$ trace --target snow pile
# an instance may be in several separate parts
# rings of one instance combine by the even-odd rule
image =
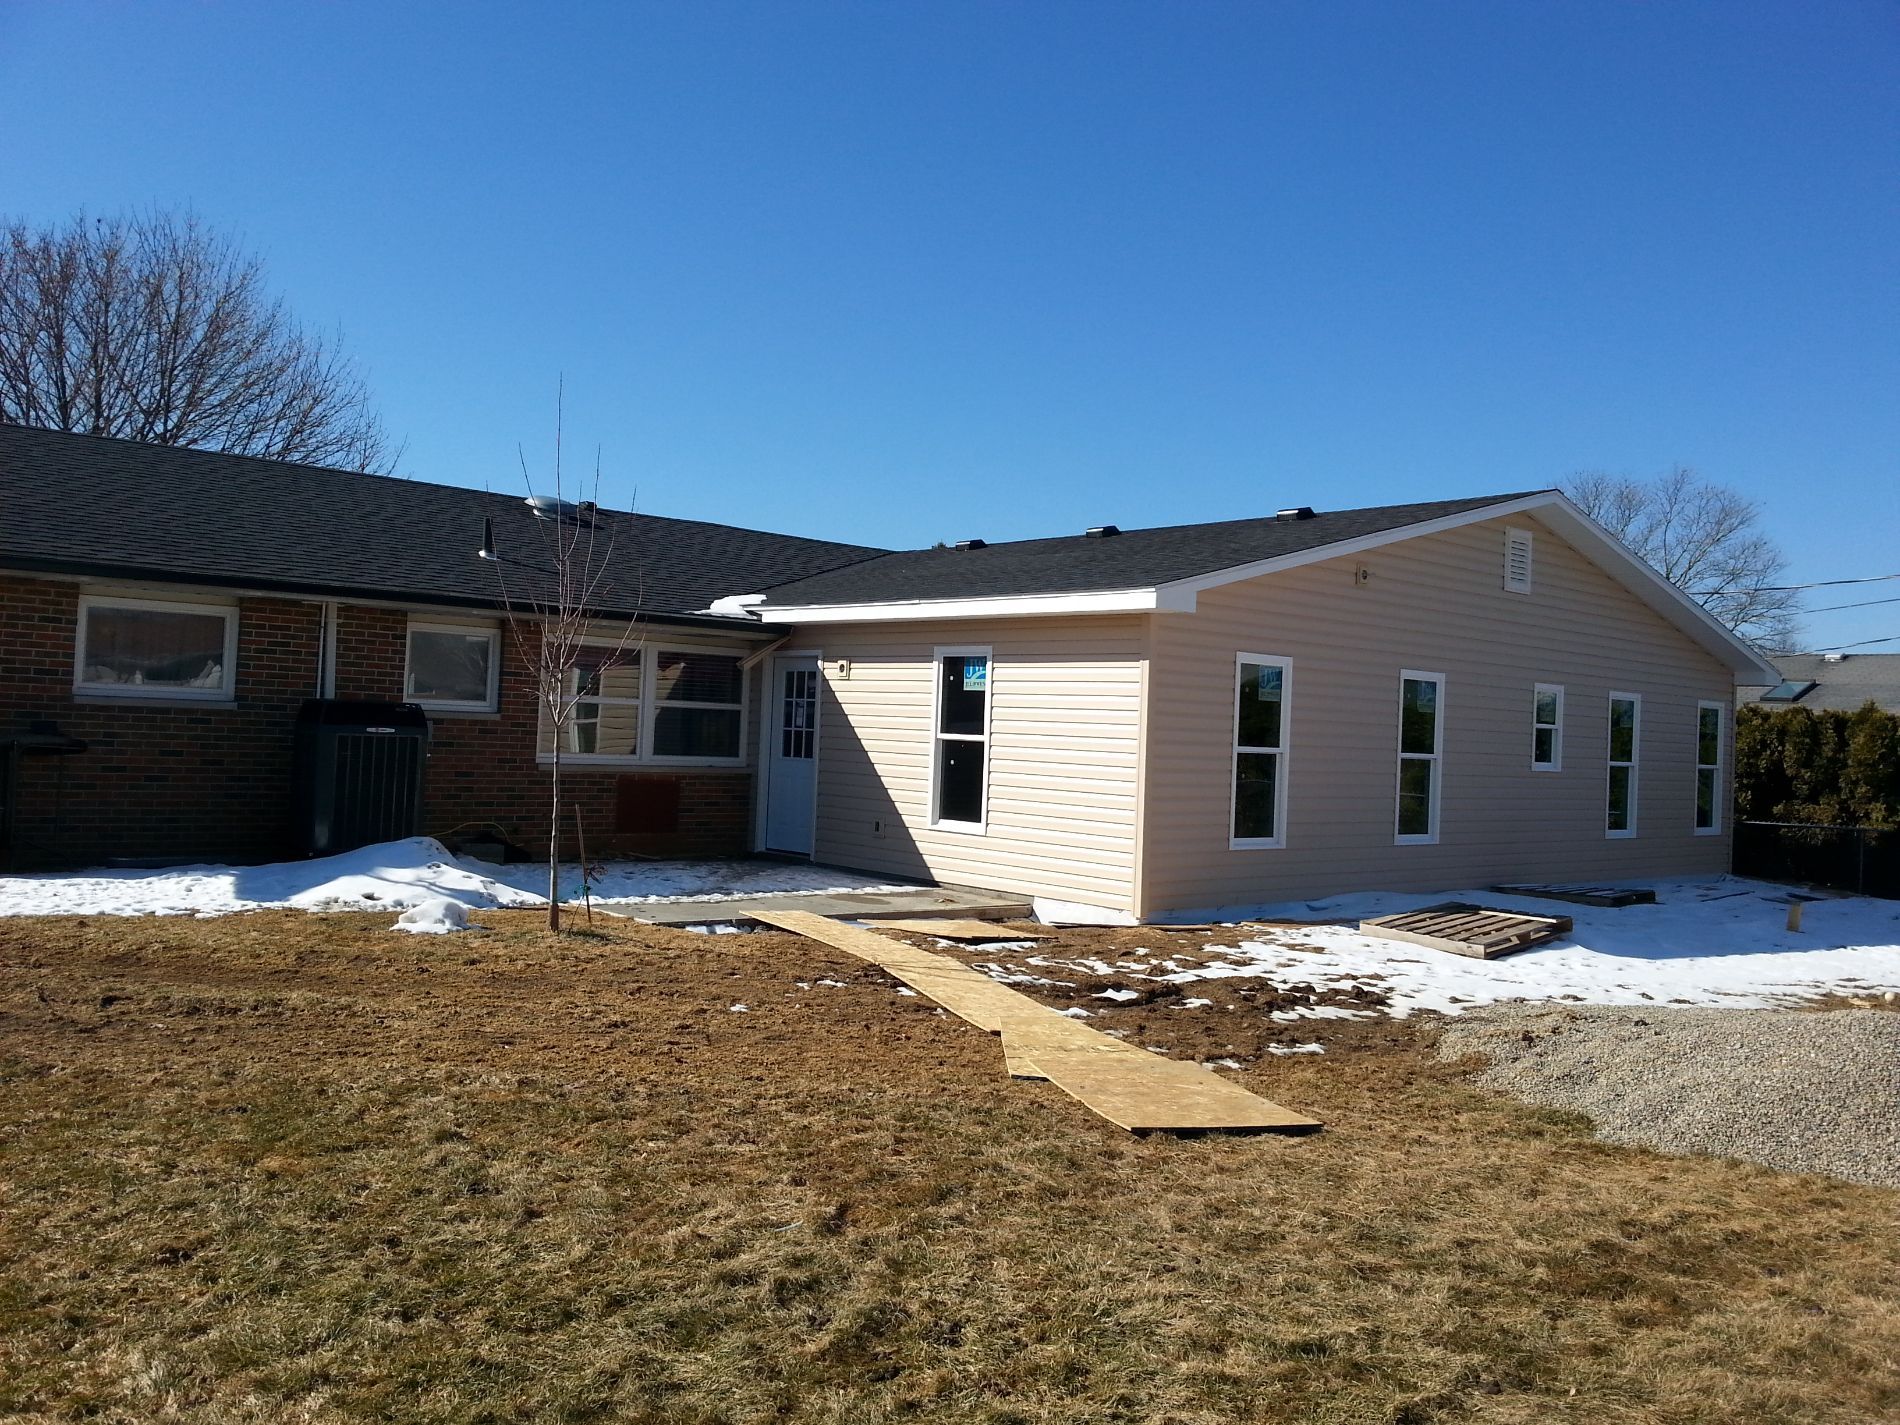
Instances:
[[[545,906],[548,868],[528,863],[506,866],[455,857],[434,838],[421,837],[368,846],[334,856],[248,867],[201,865],[153,870],[115,869],[0,877],[0,915],[83,914],[212,916],[257,909],[288,907],[315,910],[405,909],[442,898],[473,908]],[[703,899],[726,900],[769,894],[815,894],[895,888],[867,878],[803,866],[761,862],[614,862],[600,868],[592,884],[595,904],[628,905]],[[579,866],[562,866],[559,884],[564,898],[580,899]]]
[[[400,917],[392,929],[412,933],[440,934],[469,930],[468,907],[460,902],[443,897],[425,901],[411,908]]]
[[[1830,992],[1867,996],[1900,990],[1900,902],[1845,896],[1808,903],[1802,932],[1786,930],[1788,894],[1784,887],[1734,878],[1656,883],[1658,904],[1612,909],[1564,904],[1469,890],[1424,897],[1380,893],[1250,909],[1252,919],[1338,918],[1349,922],[1453,899],[1541,914],[1569,914],[1575,922],[1572,934],[1534,949],[1487,962],[1366,935],[1351,925],[1245,926],[1232,945],[1217,936],[1204,949],[1216,960],[1163,976],[1179,984],[1245,977],[1338,990],[1366,984],[1387,993],[1395,1017],[1427,1009],[1447,1013],[1503,1001],[1566,1001],[1599,1005],[1684,1004],[1755,1008],[1786,1004]],[[1355,1012],[1318,1006],[1276,1018],[1350,1016]]]

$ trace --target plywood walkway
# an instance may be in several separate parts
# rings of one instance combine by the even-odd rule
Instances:
[[[1002,1037],[1006,1065],[1012,1076],[1046,1078],[1104,1118],[1130,1131],[1205,1131],[1312,1130],[1321,1123],[1254,1094],[1200,1066],[1164,1058],[1067,1018],[957,961],[808,911],[759,912],[759,920],[819,941],[879,966],[950,1012]]]

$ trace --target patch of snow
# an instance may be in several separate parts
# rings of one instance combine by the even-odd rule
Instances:
[[[917,997],[917,992],[913,989],[901,986],[896,989],[895,993],[904,997]]]
[[[1094,997],[1106,999],[1117,1002],[1126,1002],[1140,999],[1140,993],[1136,991],[1115,988],[1111,988],[1097,993]]]
[[[441,934],[469,930],[468,907],[461,902],[442,897],[425,901],[405,911],[391,929],[404,932]]]
[[[1355,924],[1248,927],[1244,940],[1209,946],[1219,961],[1166,976],[1176,983],[1247,977],[1310,985],[1321,991],[1369,985],[1390,997],[1389,1012],[1400,1018],[1422,1009],[1454,1014],[1470,1007],[1510,1000],[1555,1000],[1606,1005],[1681,1003],[1741,1008],[1783,1005],[1851,985],[1859,992],[1900,990],[1900,902],[1845,895],[1807,902],[1802,932],[1786,930],[1787,888],[1733,877],[1653,883],[1658,903],[1618,909],[1562,904],[1471,889],[1422,896],[1376,893],[1280,906],[1225,908],[1222,914],[1267,920],[1322,914],[1348,921],[1454,900],[1573,918],[1573,932],[1546,945],[1486,962],[1360,933]],[[1368,1012],[1329,1005],[1271,1013],[1273,1020],[1365,1017]]]
[[[1317,1054],[1325,1052],[1322,1044],[1314,1042],[1291,1045],[1271,1044],[1267,1046],[1269,1053],[1281,1056],[1301,1054]]]
[[[1218,1058],[1205,1061],[1206,1065],[1230,1069],[1240,1069],[1244,1067],[1241,1063],[1230,1058]]]
[[[1092,1017],[1090,1012],[1080,1007],[1072,1007],[1055,1012],[1065,1017],[1080,1019]]]
[[[315,910],[405,909],[442,898],[475,908],[546,905],[547,866],[527,863],[505,866],[454,856],[433,838],[420,837],[363,847],[334,856],[253,866],[199,865],[152,870],[100,868],[76,872],[0,876],[0,915],[79,914],[212,916],[257,909],[287,907]],[[626,862],[607,863],[592,883],[594,904],[605,906],[901,889],[873,879],[797,865],[744,861]],[[564,895],[580,896],[579,866],[563,866],[558,880]]]
[[[749,1007],[745,1004],[739,1002],[729,1006],[729,1012],[738,1013],[744,1013],[749,1012]]]
[[[1178,1002],[1178,1008],[1195,1008],[1209,1006],[1214,1002],[1210,999],[1195,997],[1184,999]]]
[[[1035,918],[1045,924],[1060,926],[1133,926],[1141,923],[1128,912],[1050,898],[1033,897],[1032,907]]]
[[[815,982],[817,985],[825,987],[846,987],[846,982],[842,982],[831,979],[821,979]]]

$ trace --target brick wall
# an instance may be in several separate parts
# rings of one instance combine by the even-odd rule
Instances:
[[[296,709],[315,689],[320,631],[319,606],[290,600],[242,599],[235,705],[75,701],[72,683],[79,589],[75,584],[0,576],[0,729],[21,730],[43,721],[92,744],[82,755],[23,759],[14,856],[19,865],[77,864],[140,856],[255,861],[295,854],[291,821],[291,765]],[[435,836],[491,824],[536,855],[545,853],[551,778],[535,758],[536,712],[529,671],[511,637],[504,634],[499,714],[432,717],[423,829]],[[589,855],[735,855],[749,849],[752,775],[749,769],[604,769],[569,763],[563,769],[564,802],[582,809]],[[344,605],[338,612],[336,694],[343,698],[401,700],[408,616],[402,611]],[[653,795],[658,781],[678,783],[678,818],[671,831],[618,832],[624,804],[621,778],[636,776],[632,799]],[[563,813],[563,853],[576,849],[573,813]]]
[[[294,718],[299,704],[314,691],[319,624],[316,606],[283,600],[245,600],[240,607],[235,705],[75,700],[72,688],[79,588],[69,583],[0,577],[0,727],[22,731],[44,721],[91,744],[87,752],[72,756],[22,758],[15,821],[15,860],[24,865],[93,862],[116,856],[172,856],[257,860],[289,851],[288,804]]]

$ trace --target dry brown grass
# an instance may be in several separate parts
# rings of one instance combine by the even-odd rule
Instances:
[[[1008,1082],[995,1041],[906,997],[870,967],[789,935],[702,937],[615,924],[595,938],[547,936],[529,912],[480,916],[490,933],[434,939],[387,934],[388,916],[267,913],[217,920],[0,920],[0,1419],[194,1421],[1075,1422],[1769,1422],[1890,1420],[1900,1408],[1895,1195],[1725,1162],[1674,1159],[1594,1143],[1579,1123],[1483,1095],[1420,1051],[1427,1030],[1384,1022],[1323,1027],[1328,1055],[1263,1061],[1242,1080],[1328,1122],[1314,1138],[1132,1139],[1043,1085]],[[1158,1002],[1097,1019],[1192,1053],[1283,1037],[1251,1007],[1190,1017]],[[1093,931],[1064,938],[1068,950],[1119,940]]]

